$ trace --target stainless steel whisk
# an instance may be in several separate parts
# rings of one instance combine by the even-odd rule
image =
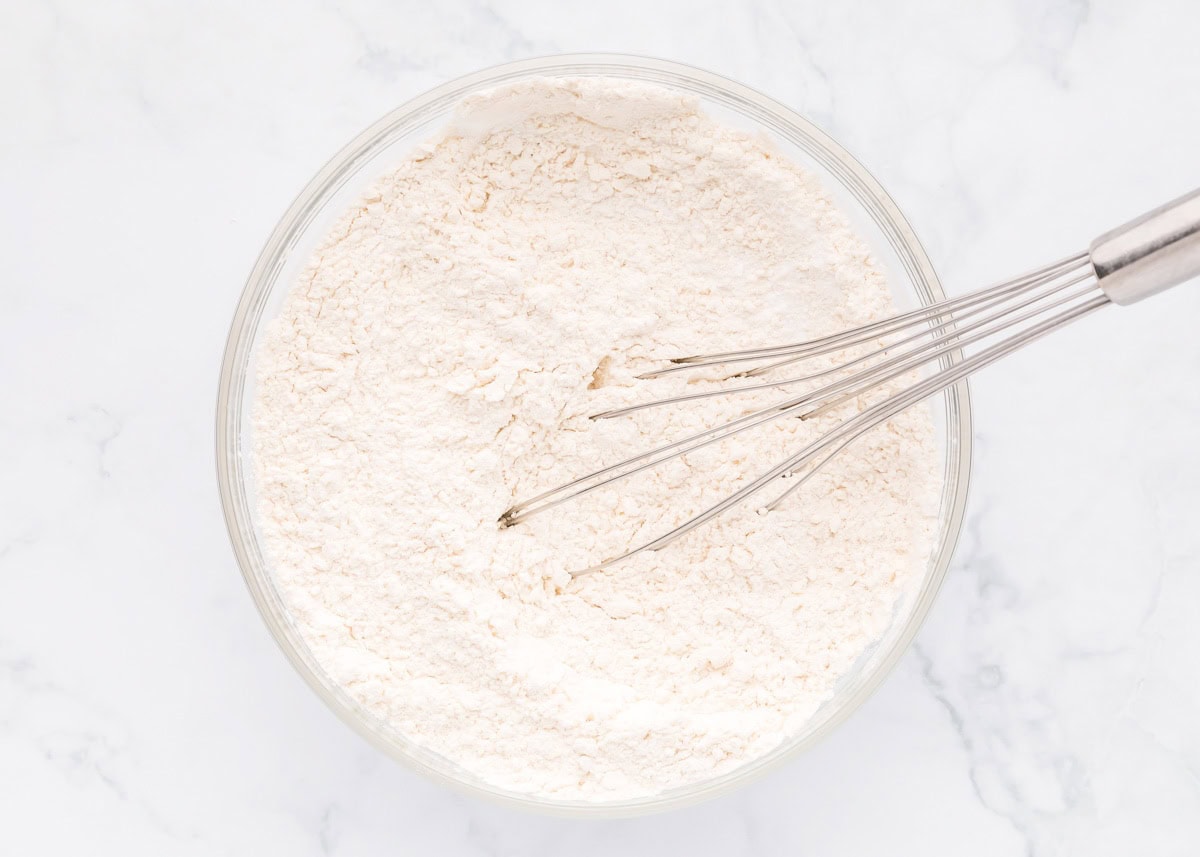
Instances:
[[[593,419],[611,419],[643,409],[710,397],[805,384],[824,378],[834,379],[773,405],[620,461],[511,506],[498,520],[503,528],[680,456],[784,417],[813,418],[936,361],[941,369],[847,417],[833,429],[711,507],[659,537],[591,567],[572,573],[574,577],[598,571],[636,554],[659,549],[756,494],[778,479],[804,473],[764,507],[772,510],[849,444],[886,420],[1028,344],[1111,303],[1127,306],[1200,274],[1200,189],[1097,238],[1088,250],[1000,284],[839,333],[800,343],[672,359],[669,366],[638,377],[651,378],[713,365],[750,364],[734,378],[755,378],[816,356],[862,346],[871,349],[832,369],[645,402],[593,415]],[[963,358],[960,348],[988,343],[977,353]]]

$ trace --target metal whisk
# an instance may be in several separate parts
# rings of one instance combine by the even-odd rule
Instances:
[[[942,367],[913,384],[857,411],[828,432],[732,494],[663,535],[591,567],[572,573],[573,577],[598,571],[639,553],[659,549],[756,494],[783,477],[802,474],[764,507],[772,510],[842,450],[877,425],[1028,344],[1111,303],[1132,304],[1200,274],[1200,189],[1097,238],[1086,251],[1000,284],[833,335],[795,344],[675,358],[669,366],[638,377],[652,378],[708,366],[746,364],[733,378],[755,378],[820,355],[866,346],[869,350],[832,369],[640,403],[594,415],[592,419],[608,419],[653,407],[742,392],[790,387],[828,378],[832,380],[773,405],[620,461],[511,506],[498,520],[503,528],[680,456],[786,416],[810,419],[936,362]],[[961,347],[984,345],[976,354],[961,358]]]

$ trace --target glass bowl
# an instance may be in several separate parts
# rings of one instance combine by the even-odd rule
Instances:
[[[895,203],[872,176],[847,151],[796,112],[754,90],[711,73],[672,62],[624,55],[585,54],[546,57],[505,64],[446,83],[392,111],[350,142],[305,187],[274,229],[249,277],[232,322],[221,372],[217,408],[217,458],[220,495],[234,551],[250,592],[278,644],[311,687],[345,721],[388,754],[431,779],[507,805],[564,815],[615,817],[659,811],[717,796],[748,782],[809,748],[841,723],[881,684],[919,629],[946,573],[962,524],[971,456],[971,419],[967,386],[963,381],[935,399],[933,408],[943,455],[943,485],[936,543],[922,580],[898,602],[890,628],[858,661],[801,733],[772,752],[720,777],[654,796],[618,802],[564,801],[515,793],[488,785],[439,755],[424,750],[368,712],[331,681],[312,656],[287,611],[265,559],[257,520],[250,450],[250,414],[254,393],[252,360],[267,320],[274,316],[315,246],[340,213],[407,150],[438,132],[463,97],[522,78],[602,76],[647,82],[696,96],[705,110],[729,124],[768,135],[784,153],[817,174],[888,271],[898,306],[902,308],[938,302],[945,296],[927,255]],[[947,354],[945,364],[962,359],[960,354]]]

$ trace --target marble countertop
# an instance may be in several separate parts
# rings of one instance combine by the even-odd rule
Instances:
[[[509,59],[563,51],[627,50],[698,64],[763,89],[811,117],[856,153],[890,190],[916,226],[952,294],[1083,247],[1095,234],[1200,183],[1200,64],[1195,51],[1198,4],[1093,0],[872,3],[467,0],[180,4],[131,1],[6,3],[0,13],[0,295],[0,844],[2,854],[509,855],[922,855],[1197,854],[1200,834],[1200,286],[1188,286],[1131,309],[1109,309],[987,371],[974,381],[978,451],[965,537],[944,590],[917,642],[882,689],[833,737],[777,774],[722,800],[660,816],[604,823],[548,819],[493,807],[428,783],[372,750],[328,711],[288,666],[253,609],[226,539],[214,482],[213,421],[217,371],[232,310],[261,243],[295,193],[342,143],[396,104],[448,78]]]

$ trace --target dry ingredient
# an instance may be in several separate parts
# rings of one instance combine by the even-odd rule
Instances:
[[[400,734],[494,787],[564,799],[612,800],[653,795],[729,771],[793,738],[891,618],[898,598],[927,566],[941,485],[929,411],[911,410],[865,437],[776,512],[740,507],[669,547],[573,582],[567,574],[660,533],[795,451],[838,419],[782,420],[502,532],[496,518],[512,502],[639,450],[736,416],[781,394],[716,398],[597,423],[588,414],[648,397],[708,386],[716,376],[637,381],[633,376],[671,355],[786,342],[858,324],[894,311],[885,275],[817,181],[768,144],[700,113],[694,100],[663,89],[607,79],[538,79],[473,97],[462,104],[450,129],[406,158],[339,221],[291,292],[257,355],[254,458],[262,533],[281,592],[314,658],[351,697]]]

